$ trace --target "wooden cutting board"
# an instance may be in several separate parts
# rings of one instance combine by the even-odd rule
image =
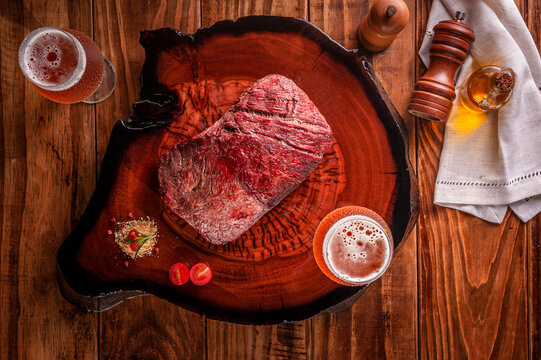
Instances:
[[[313,25],[301,19],[264,16],[251,16],[232,21],[223,21],[189,36],[171,28],[141,32],[141,42],[146,52],[146,60],[141,73],[141,98],[129,119],[117,123],[112,132],[95,191],[80,222],[61,246],[58,253],[61,288],[65,297],[89,311],[104,311],[127,298],[149,293],[214,319],[247,324],[269,324],[306,319],[323,311],[332,311],[352,304],[362,292],[362,287],[344,287],[331,282],[318,268],[311,252],[312,237],[320,220],[333,209],[348,205],[358,205],[370,208],[380,214],[389,225],[397,247],[417,219],[417,187],[407,156],[404,125],[366,60],[335,42]],[[224,246],[216,246],[207,242],[192,228],[164,208],[159,195],[157,169],[160,156],[178,142],[196,135],[219,119],[254,81],[273,72],[289,77],[304,90],[326,118],[334,133],[333,146],[325,155],[319,167],[295,190],[238,239]],[[107,230],[114,229],[111,218],[126,219],[130,211],[136,217],[152,217],[159,226],[158,251],[150,256],[127,261]],[[169,281],[168,270],[177,261],[192,265],[198,262],[206,262],[213,271],[213,280],[203,287],[191,283],[176,287]]]

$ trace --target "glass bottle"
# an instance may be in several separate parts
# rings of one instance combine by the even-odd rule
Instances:
[[[496,110],[500,108],[507,103],[512,93],[514,82],[514,73],[512,69],[489,65],[481,68],[472,73],[465,85],[461,89],[459,94],[462,104],[471,111],[476,112],[482,112]]]

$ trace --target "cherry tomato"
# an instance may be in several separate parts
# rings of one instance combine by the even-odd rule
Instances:
[[[128,236],[129,240],[135,240],[138,236],[139,238],[139,234],[138,232],[134,230],[130,230]]]
[[[190,277],[190,273],[188,268],[185,264],[181,263],[177,263],[173,265],[172,265],[169,271],[170,281],[175,285],[182,285],[188,282],[188,281]]]
[[[192,282],[196,285],[204,285],[208,283],[212,278],[212,272],[208,265],[204,263],[196,263],[190,270],[190,278]]]
[[[139,243],[136,241],[131,241],[130,243],[130,247],[132,251],[136,252],[140,246],[136,245]]]

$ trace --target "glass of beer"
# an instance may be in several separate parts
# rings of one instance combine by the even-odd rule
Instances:
[[[105,100],[114,90],[116,82],[116,72],[110,61],[102,55],[100,49],[86,34],[70,29],[60,29],[52,27],[42,27],[31,32],[23,41],[19,49],[18,59],[21,70],[26,77],[42,95],[53,101],[61,103],[76,103],[80,102],[95,103]]]
[[[366,285],[381,277],[388,267],[391,261],[394,246],[391,232],[384,220],[375,212],[367,208],[356,206],[348,206],[335,210],[327,215],[317,227],[313,243],[314,256],[318,265],[327,277],[341,285],[354,286]]]

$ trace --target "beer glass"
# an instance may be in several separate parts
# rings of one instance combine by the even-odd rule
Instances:
[[[92,103],[97,103],[106,99],[113,92],[116,82],[116,72],[110,61],[102,55],[97,45],[86,35],[78,31],[67,29],[60,29],[52,27],[42,27],[31,32],[23,41],[19,49],[18,59],[20,68],[28,80],[36,87],[37,91],[50,100],[61,103],[75,103],[79,102]]]
[[[342,285],[355,286],[365,285],[372,282],[381,277],[388,267],[392,258],[394,245],[390,229],[383,219],[372,210],[358,206],[348,206],[335,210],[327,215],[317,227],[313,243],[313,251],[316,262],[322,271],[332,280]]]

